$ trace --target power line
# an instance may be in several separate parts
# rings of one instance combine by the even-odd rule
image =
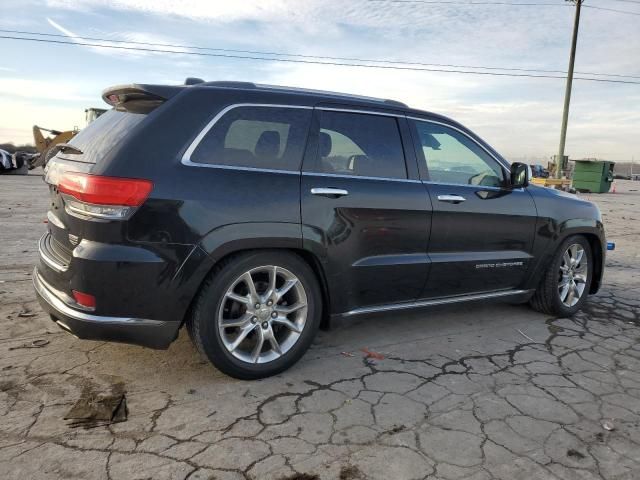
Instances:
[[[529,2],[515,2],[491,0],[473,0],[465,2],[466,1],[446,0],[367,0],[371,2],[413,4],[417,3],[419,4],[450,5],[458,5],[462,6],[471,5],[496,5],[519,6],[559,6],[563,7],[570,6],[562,3],[551,3]]]
[[[640,4],[640,0],[611,0],[614,1],[630,3]]]
[[[361,62],[397,65],[411,65],[431,67],[438,67],[503,71],[512,71],[545,74],[549,73],[566,74],[564,70],[515,68],[484,66],[479,66],[452,64],[430,63],[410,61],[370,59],[363,58],[297,54],[280,52],[229,49],[176,44],[158,43],[122,40],[116,40],[93,37],[80,36],[76,35],[72,38],[102,42],[139,45],[188,49],[208,51],[215,51],[256,55],[265,55],[327,60],[338,60],[344,62]],[[71,39],[68,35],[46,33],[16,30],[0,29],[0,33],[13,33],[25,35],[33,35]],[[638,75],[590,72],[575,72],[581,75],[627,78],[640,79]],[[189,53],[187,52],[173,52],[177,53]]]
[[[94,47],[99,48],[156,53],[164,53],[197,56],[252,60],[261,61],[338,66],[396,70],[452,73],[494,76],[565,79],[565,76],[543,75],[520,73],[486,72],[437,68],[422,68],[392,65],[374,65],[362,63],[346,63],[327,61],[317,61],[287,58],[271,58],[225,53],[213,53],[167,50],[155,48],[131,47],[119,45],[108,45],[84,42],[20,37],[5,35],[0,35],[0,39],[6,39],[53,44]],[[640,85],[640,82],[634,81],[610,79],[600,79],[584,77],[573,77],[578,80],[612,83]]]
[[[585,8],[589,8],[594,9],[606,11],[629,15],[640,16],[640,12],[634,12],[623,10],[614,9],[603,7],[588,5],[583,4],[582,6]]]
[[[498,5],[505,6],[540,6],[563,7],[574,6],[567,3],[552,3],[530,2],[517,2],[493,0],[473,0],[467,1],[445,0],[367,0],[371,2],[407,4],[449,5],[464,6]],[[588,5],[582,5],[586,8],[589,8],[636,16],[640,16],[640,12],[628,11]],[[632,0],[615,0],[618,1],[625,1],[631,3],[640,3],[640,1]]]

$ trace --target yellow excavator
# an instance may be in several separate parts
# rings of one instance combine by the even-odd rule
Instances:
[[[68,143],[79,131],[77,128],[66,131],[61,131],[48,129],[34,125],[33,128],[33,133],[35,145],[38,155],[34,157],[32,161],[29,162],[29,170],[41,166],[45,166],[50,158],[55,154],[55,146],[62,143]],[[45,136],[45,132],[51,134],[51,136]]]
[[[31,169],[41,166],[45,167],[50,158],[54,156],[57,150],[54,147],[59,144],[67,143],[80,131],[76,126],[73,130],[61,131],[49,129],[34,125],[33,128],[33,135],[36,149],[38,153],[28,160],[28,168]],[[93,108],[87,108],[85,111],[87,125],[93,121],[106,111],[105,109]],[[51,134],[45,137],[45,133]]]

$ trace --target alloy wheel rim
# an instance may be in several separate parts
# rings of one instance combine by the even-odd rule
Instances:
[[[585,291],[588,271],[588,261],[583,247],[579,244],[572,244],[566,250],[563,255],[559,271],[558,294],[561,301],[566,307],[572,307],[577,304]]]
[[[225,293],[218,312],[218,328],[223,344],[229,353],[241,361],[255,364],[272,362],[288,352],[298,342],[306,323],[308,314],[307,297],[304,287],[298,277],[288,270],[279,266],[267,265],[254,268],[240,275],[231,285]]]

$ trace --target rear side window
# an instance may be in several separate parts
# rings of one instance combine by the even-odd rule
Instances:
[[[295,171],[299,170],[306,141],[311,115],[311,109],[278,107],[237,107],[224,114],[205,135],[190,157],[191,162],[198,163]]]
[[[403,147],[396,118],[389,116],[331,111],[320,111],[320,128],[318,142],[318,151],[316,163],[316,170],[323,173],[344,174],[358,176],[379,177],[405,179],[407,175]]]
[[[138,114],[113,110],[109,110],[87,126],[71,139],[69,143],[81,150],[83,154],[70,154],[58,153],[60,157],[91,163],[97,163],[113,148],[122,142],[135,126],[139,124],[146,116],[145,114]]]

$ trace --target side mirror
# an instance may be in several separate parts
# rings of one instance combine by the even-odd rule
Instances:
[[[516,162],[511,164],[510,171],[511,178],[510,179],[512,187],[517,188],[524,187],[528,186],[531,178],[531,170],[529,165],[520,162]]]

